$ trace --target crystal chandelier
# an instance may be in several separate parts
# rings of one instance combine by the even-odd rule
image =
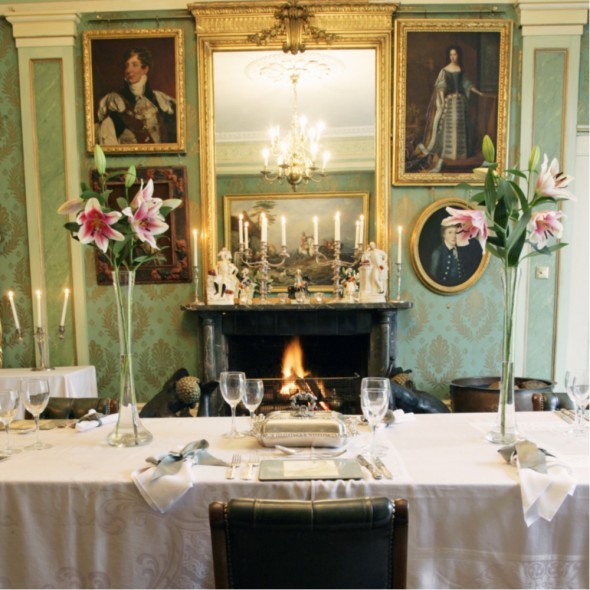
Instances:
[[[264,167],[261,173],[265,179],[270,182],[276,181],[280,184],[287,181],[295,192],[300,184],[306,184],[310,181],[319,182],[325,175],[326,164],[329,158],[329,152],[324,151],[322,155],[322,164],[320,168],[317,164],[317,158],[320,151],[320,144],[321,136],[324,126],[321,122],[315,127],[308,127],[306,118],[298,116],[297,103],[297,86],[299,79],[299,73],[295,72],[290,74],[293,90],[293,104],[291,122],[289,133],[281,140],[279,126],[272,127],[270,131],[271,145],[263,150]],[[277,160],[273,170],[269,168],[269,161],[271,157]]]

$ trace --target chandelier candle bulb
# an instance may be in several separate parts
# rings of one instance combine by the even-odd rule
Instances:
[[[41,291],[37,289],[36,294],[36,298],[37,322],[37,326],[38,328],[42,328],[41,304]]]
[[[338,211],[335,216],[335,234],[334,239],[339,242],[341,238],[340,225],[340,214]]]
[[[268,168],[270,151],[266,148],[262,151],[264,163],[264,168],[265,172]]]
[[[14,301],[14,295],[13,291],[9,291],[8,296],[14,320],[16,331],[20,331],[20,325]]]
[[[64,300],[63,304],[61,317],[59,326],[65,326],[65,321],[70,291],[68,288],[64,289]]]
[[[398,242],[397,259],[397,263],[401,265],[402,259],[402,226],[398,226]]]
[[[317,216],[313,216],[313,227],[314,245],[318,245],[319,244],[318,233],[318,220]]]
[[[198,230],[194,229],[192,233],[192,239],[193,259],[193,266],[198,266]]]
[[[285,216],[281,216],[281,245],[286,247],[286,220]]]

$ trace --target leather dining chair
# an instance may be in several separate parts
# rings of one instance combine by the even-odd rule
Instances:
[[[406,499],[392,500],[384,496],[310,501],[252,499],[233,499],[226,503],[216,502],[209,505],[209,512],[216,588],[405,588],[407,560],[408,508]]]

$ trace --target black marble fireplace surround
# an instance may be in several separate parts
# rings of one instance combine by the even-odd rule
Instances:
[[[380,303],[262,304],[229,306],[219,305],[182,306],[184,311],[198,314],[200,321],[202,382],[217,380],[220,372],[226,370],[244,370],[249,377],[269,378],[280,377],[281,366],[284,348],[295,336],[299,338],[303,352],[305,369],[317,377],[385,376],[390,367],[395,365],[397,339],[396,334],[397,310],[412,308],[411,301]]]

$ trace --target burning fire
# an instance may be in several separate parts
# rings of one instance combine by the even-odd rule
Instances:
[[[303,352],[299,338],[295,337],[289,343],[284,350],[281,369],[283,380],[283,384],[280,391],[281,395],[291,396],[300,392],[307,392],[312,393],[318,397],[318,403],[321,408],[325,410],[329,410],[329,405],[321,398],[325,398],[324,383],[320,380],[312,380],[316,386],[316,391],[311,387],[306,378],[311,374],[304,369]]]

